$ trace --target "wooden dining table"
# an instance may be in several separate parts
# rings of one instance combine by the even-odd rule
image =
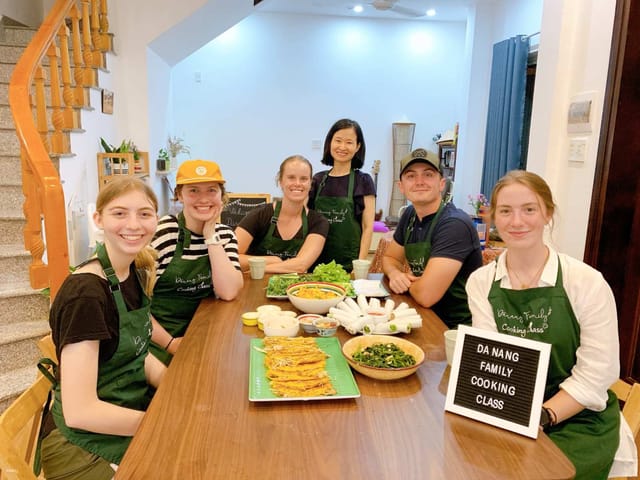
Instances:
[[[233,301],[207,299],[201,303],[173,360],[116,474],[115,479],[331,479],[571,479],[576,474],[573,465],[544,433],[533,439],[444,411],[449,369],[445,360],[443,333],[447,327],[431,310],[419,307],[406,295],[392,295],[396,303],[404,301],[417,308],[423,319],[422,327],[402,336],[418,345],[425,351],[426,359],[415,374],[400,380],[380,381],[353,372],[361,397],[322,400],[253,402],[249,400],[250,340],[264,336],[258,328],[243,325],[240,315],[264,304],[275,304],[289,310],[295,310],[287,300],[266,299],[267,278],[252,281],[247,275],[242,293]],[[336,336],[342,343],[352,337],[340,327]]]

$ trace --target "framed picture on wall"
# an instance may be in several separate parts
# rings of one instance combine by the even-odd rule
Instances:
[[[102,91],[102,113],[109,114],[113,114],[113,110],[114,92],[104,89]]]

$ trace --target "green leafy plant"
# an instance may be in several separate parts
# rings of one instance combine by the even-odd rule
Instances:
[[[170,159],[168,151],[164,148],[161,148],[158,153],[158,159],[160,160],[167,161],[167,163]]]
[[[119,146],[117,147],[108,143],[104,138],[100,137],[100,142],[103,148],[106,153],[133,153],[134,160],[138,161],[140,157],[137,147],[133,141],[125,139],[121,142]]]

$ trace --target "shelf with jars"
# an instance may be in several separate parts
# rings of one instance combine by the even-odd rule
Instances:
[[[115,178],[125,175],[130,175],[140,177],[145,177],[149,175],[149,161],[148,152],[138,151],[123,153],[117,152],[97,153],[97,165],[99,190],[110,181]]]

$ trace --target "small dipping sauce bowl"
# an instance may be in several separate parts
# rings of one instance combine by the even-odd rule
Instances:
[[[323,316],[318,314],[300,314],[297,318],[303,330],[307,333],[316,333],[317,329],[314,323],[315,320],[324,318]]]
[[[313,323],[317,330],[317,334],[322,337],[328,337],[332,336],[336,333],[338,326],[338,322],[335,320],[323,317],[320,318],[313,320]]]

